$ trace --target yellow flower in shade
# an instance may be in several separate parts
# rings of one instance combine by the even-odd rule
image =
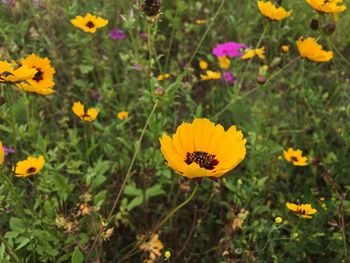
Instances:
[[[316,209],[312,208],[311,204],[303,204],[299,205],[292,203],[288,203],[287,201],[286,206],[287,208],[303,218],[312,218],[311,214],[312,215],[314,214],[318,211]]]
[[[247,50],[243,56],[242,55],[242,59],[249,59],[254,57],[257,56],[261,59],[264,60],[265,58],[265,47],[261,47],[263,48],[251,49]]]
[[[9,63],[5,61],[0,61],[0,83],[18,83],[33,78],[37,71],[33,68],[29,67],[25,65],[15,68]]]
[[[304,166],[308,165],[308,158],[303,156],[302,155],[302,151],[300,150],[295,150],[291,147],[287,149],[289,150],[283,152],[284,158],[288,161],[293,163],[293,165],[298,166]]]
[[[208,20],[201,19],[197,19],[196,22],[196,24],[201,25],[205,24],[207,21]]]
[[[81,29],[86,32],[91,33],[95,33],[98,28],[101,28],[108,24],[108,20],[104,19],[100,17],[95,16],[89,13],[87,13],[84,17],[80,16],[76,16],[75,18],[70,20],[72,24],[76,27]]]
[[[170,75],[169,73],[166,73],[158,75],[157,80],[160,81],[167,79],[171,76]]]
[[[206,61],[202,60],[201,61],[200,59],[199,64],[200,69],[205,70],[208,68],[208,63]]]
[[[20,177],[25,177],[34,175],[38,173],[43,167],[45,163],[45,160],[43,156],[35,157],[30,156],[25,160],[17,162],[16,166],[12,169],[14,170],[15,176]]]
[[[170,256],[171,258],[171,253],[168,249],[166,252],[165,250],[164,257],[166,260],[169,260]]]
[[[124,120],[128,118],[128,112],[126,111],[122,111],[117,114],[117,118],[121,120]]]
[[[241,131],[237,131],[236,126],[231,126],[226,132],[221,124],[216,125],[206,118],[201,119],[197,118],[191,123],[182,123],[177,129],[172,138],[165,134],[160,138],[161,150],[168,165],[178,173],[188,178],[209,177],[219,177],[233,169],[243,160],[246,154],[246,142]]]
[[[1,140],[0,142],[0,165],[2,165],[4,161],[5,152],[4,151],[3,146]]]
[[[284,8],[280,7],[277,8],[276,6],[269,1],[265,2],[261,1],[258,1],[257,3],[260,11],[265,17],[273,21],[278,21],[283,19],[291,15],[292,11],[286,11]]]
[[[161,252],[164,246],[162,242],[159,239],[159,235],[157,234],[153,234],[153,235],[150,239],[145,241],[140,244],[139,248],[144,251],[149,253],[149,262],[155,262],[157,258],[159,258],[162,254]],[[140,239],[143,239],[143,236],[141,236]]]
[[[344,0],[306,0],[307,3],[314,9],[319,12],[324,13],[334,13],[341,12],[347,9],[348,8],[344,5],[341,5],[343,1]]]
[[[216,72],[209,70],[207,70],[205,75],[201,74],[200,75],[201,79],[204,80],[214,80],[219,79],[221,78],[221,74],[220,72]]]
[[[53,77],[55,73],[55,69],[51,65],[51,61],[47,58],[42,58],[34,54],[31,54],[25,58],[20,61],[22,65],[35,69],[36,71],[35,75],[25,83],[21,83],[17,85],[19,87],[28,92],[32,92],[43,95],[47,95],[56,92],[52,89],[55,83]]]
[[[332,59],[333,57],[333,52],[331,51],[327,51],[323,50],[321,45],[320,45],[316,42],[315,38],[309,37],[305,39],[302,37],[295,43],[297,43],[297,47],[301,56],[310,60],[317,62],[326,62]]]
[[[288,53],[289,51],[289,46],[287,45],[282,45],[281,47],[281,51],[285,53]]]
[[[74,103],[72,109],[76,116],[77,115],[81,120],[85,121],[90,122],[96,119],[97,116],[99,112],[99,110],[95,108],[89,108],[85,114],[85,112],[84,105],[80,102],[78,101]]]
[[[218,58],[220,68],[224,69],[228,69],[230,65],[230,60],[225,56],[221,57]]]
[[[284,220],[280,217],[276,217],[275,220],[276,225],[277,224],[281,224],[283,221]]]

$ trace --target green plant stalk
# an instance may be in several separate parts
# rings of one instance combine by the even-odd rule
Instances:
[[[16,119],[13,111],[12,104],[12,98],[10,92],[10,85],[6,85],[5,88],[5,95],[6,99],[10,114],[11,121],[11,125],[13,140],[13,147],[15,151],[14,156],[15,154],[15,161],[17,161],[17,134],[16,123]]]
[[[176,0],[175,6],[176,4],[175,13],[175,17],[173,18],[175,23],[174,24],[173,22],[171,35],[168,48],[165,63],[165,68],[168,72],[169,69],[169,64],[168,66],[169,60],[169,59],[174,38],[176,30],[177,30],[177,25],[176,21],[178,17],[179,9],[179,0]]]

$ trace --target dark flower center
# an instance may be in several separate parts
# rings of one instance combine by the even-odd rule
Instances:
[[[299,208],[298,207],[296,213],[301,215],[305,215],[306,214],[306,210]]]
[[[88,114],[84,114],[79,116],[84,119],[89,118],[90,118],[92,117]]]
[[[95,27],[94,23],[91,21],[90,21],[86,23],[86,25],[88,28],[92,28]]]
[[[37,71],[33,78],[33,80],[37,81],[38,82],[42,80],[43,80],[43,73],[40,68],[35,68]]]
[[[294,162],[298,162],[298,158],[294,156],[290,158],[292,159],[291,160]]]
[[[28,168],[26,172],[28,173],[26,174],[32,174],[36,172],[36,168],[35,167],[31,167],[29,168]]]
[[[194,162],[198,164],[201,168],[204,168],[208,170],[213,170],[215,167],[219,162],[216,158],[215,160],[215,155],[212,155],[205,152],[200,151],[196,151],[192,153],[187,152],[186,157],[185,163],[189,165]]]

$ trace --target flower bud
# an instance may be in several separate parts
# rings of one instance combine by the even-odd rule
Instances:
[[[259,76],[256,81],[259,85],[261,85],[265,84],[266,80],[266,78],[262,76]]]
[[[319,28],[319,21],[316,19],[312,19],[310,23],[310,28],[313,30],[318,30]]]

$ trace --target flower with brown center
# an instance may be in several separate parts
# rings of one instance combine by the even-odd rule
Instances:
[[[303,204],[299,205],[292,203],[288,203],[287,201],[286,206],[287,208],[303,218],[312,218],[311,214],[312,215],[314,214],[318,211],[316,209],[312,208],[311,204]]]
[[[16,166],[12,168],[16,176],[19,177],[25,177],[34,175],[38,173],[43,167],[45,163],[45,160],[43,156],[35,157],[30,156],[25,160],[17,162]]]
[[[80,16],[76,16],[75,18],[70,20],[72,24],[76,27],[81,29],[85,32],[91,33],[95,33],[98,28],[101,28],[108,24],[108,20],[104,19],[100,17],[95,16],[89,13],[87,13],[84,17]]]
[[[288,150],[283,152],[284,158],[289,162],[293,163],[293,165],[298,166],[304,166],[308,165],[308,158],[303,156],[302,154],[303,154],[301,150],[294,150],[293,148],[289,147]]]

